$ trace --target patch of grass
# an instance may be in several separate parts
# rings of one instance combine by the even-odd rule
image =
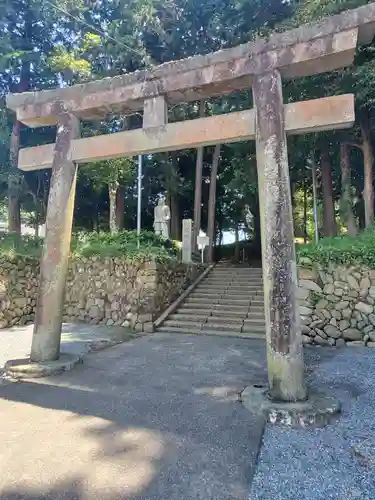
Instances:
[[[81,233],[74,235],[72,242],[71,249],[72,254],[76,256],[88,257],[93,255],[108,256],[124,256],[135,259],[142,258],[154,258],[160,261],[175,257],[178,255],[178,249],[175,243],[171,241],[156,235],[152,232],[141,232],[138,249],[138,238],[135,231],[122,231],[113,234],[107,233]]]
[[[41,256],[43,241],[41,238],[37,238],[33,236],[27,236],[25,235],[21,237],[13,233],[0,232],[0,256],[5,256],[9,258],[13,258],[19,255],[34,258],[38,258]]]
[[[133,259],[143,258],[144,259],[153,258],[159,261],[163,261],[177,257],[179,251],[176,243],[157,236],[151,232],[142,232],[140,236],[139,249],[137,235],[135,231],[121,231],[115,234],[105,233],[78,233],[73,235],[71,246],[71,255],[78,257],[89,257],[95,255],[106,257],[125,257]],[[6,256],[10,258],[19,255],[37,258],[41,256],[43,244],[43,239],[30,236],[24,236],[20,237],[16,235],[8,233],[0,233],[0,255]]]
[[[332,238],[324,238],[317,244],[310,244],[297,246],[297,258],[299,263],[304,264],[317,264],[324,268],[330,263],[348,265],[365,265],[371,268],[375,268],[375,228],[371,228],[355,236],[343,236]]]

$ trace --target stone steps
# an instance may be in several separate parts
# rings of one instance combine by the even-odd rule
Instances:
[[[226,321],[228,321],[231,319],[243,318],[246,317],[247,313],[247,309],[245,308],[233,309],[216,308],[211,311],[211,316],[223,319],[225,318]]]
[[[200,300],[204,301],[207,300],[205,299],[210,300],[216,297],[217,299],[221,298],[221,294],[219,293],[203,293],[199,291],[195,291],[197,292],[193,292],[189,297],[190,301]]]
[[[185,315],[191,317],[197,317],[206,316],[206,317],[210,315],[212,311],[212,308],[203,308],[199,309],[191,307],[188,307],[188,305],[182,305],[177,311],[170,316],[170,317],[174,316],[178,314]]]
[[[206,284],[210,284],[233,285],[249,286],[251,285],[256,286],[260,286],[264,283],[260,280],[259,280],[251,278],[246,279],[240,278],[228,278],[224,277],[222,278],[217,278],[213,279],[213,278],[207,280]]]
[[[184,303],[190,307],[192,306],[194,307],[203,309],[206,308],[211,308],[213,305],[218,304],[219,298],[220,297],[212,297],[208,300],[204,300],[200,298],[188,297]]]
[[[217,303],[213,304],[212,309],[216,310],[220,310],[220,309],[228,311],[240,311],[244,314],[247,315],[249,309],[247,304],[245,303],[232,303],[232,301],[226,301],[222,299],[219,299]]]
[[[239,298],[241,299],[250,301],[259,299],[259,291],[254,291],[247,292],[249,291],[245,291],[239,292],[228,291],[223,293],[222,296],[224,297],[237,299]]]
[[[246,291],[247,290],[255,290],[259,291],[263,289],[263,284],[261,283],[253,283],[253,282],[246,284],[242,285],[237,283],[238,282],[235,282],[228,285],[227,289],[234,290]]]
[[[263,295],[257,295],[253,297],[251,301],[251,306],[255,308],[256,307],[264,307],[264,302]]]
[[[254,316],[261,315],[263,318],[265,314],[264,307],[265,306],[260,306],[254,307],[256,306],[250,306],[248,311],[248,315],[250,316],[252,315],[256,315]]]
[[[244,322],[244,323],[242,327],[242,332],[263,332],[265,336],[265,331],[266,327],[265,325],[265,321],[261,322]]]
[[[193,291],[190,295],[190,297],[198,297],[196,296],[202,297],[206,295],[213,296],[211,295],[219,294],[222,296],[232,296],[235,298],[240,298],[247,299],[250,297],[255,297],[263,301],[263,296],[257,295],[260,293],[259,288],[245,289],[232,289],[230,288],[224,289],[221,287],[217,287],[219,288],[207,289],[206,288]]]
[[[230,280],[230,281],[237,280],[244,282],[251,280],[259,282],[263,281],[262,277],[260,274],[246,273],[238,273],[233,274],[223,273],[218,273],[216,270],[214,275],[213,273],[212,275],[207,277],[208,282],[209,281],[225,280],[223,279]]]
[[[258,286],[249,286],[247,287],[234,285],[210,286],[206,285],[199,288],[199,292],[204,293],[211,293],[219,290],[223,293],[244,294],[255,293],[259,293],[262,287]]]
[[[171,320],[176,321],[186,321],[193,322],[195,321],[200,323],[204,323],[211,314],[211,311],[204,311],[204,313],[201,313],[200,310],[193,313],[186,313],[182,311],[184,310],[180,310],[180,312],[172,314],[169,316],[167,321]]]
[[[244,299],[230,298],[224,297],[219,299],[219,303],[222,305],[233,306],[247,306],[248,308],[250,302],[248,299]]]
[[[213,303],[192,302],[188,303],[186,302],[180,307],[178,311],[186,311],[184,310],[192,311],[200,309],[200,310],[219,311],[223,311],[223,316],[226,312],[231,316],[231,313],[247,315],[249,308],[248,306],[236,305],[232,305],[229,307],[225,307],[224,305],[217,302]]]
[[[222,331],[209,330],[199,329],[199,330],[191,328],[190,329],[162,326],[156,331],[171,334],[180,334],[203,335],[212,336],[241,338],[253,340],[265,340],[265,336],[263,333],[255,332],[248,332],[226,331],[222,330]]]
[[[223,322],[217,322],[209,321],[202,326],[202,329],[206,331],[228,331],[241,332],[243,324],[243,321],[230,322],[226,320],[221,321]]]
[[[171,319],[167,319],[164,323],[164,326],[170,327],[189,328],[196,328],[201,329],[205,321],[200,322],[195,320],[196,321],[190,320],[179,320],[181,319],[175,320]]]
[[[157,329],[158,332],[174,333],[185,334],[200,334],[201,332],[201,328],[192,328],[194,327],[187,328],[179,327],[181,328],[175,327],[166,326],[162,326]]]
[[[255,320],[253,321],[264,320],[265,322],[265,316],[264,311],[253,312],[249,311],[247,317],[246,319],[245,317],[245,321],[250,321]]]
[[[162,332],[220,336],[229,336],[253,339],[265,339],[265,326],[262,273],[260,269],[216,266],[211,272],[184,301],[177,310],[166,319],[158,331]]]

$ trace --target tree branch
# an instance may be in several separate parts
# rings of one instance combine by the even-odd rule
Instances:
[[[350,142],[343,142],[342,144],[347,146],[357,148],[361,150],[363,150],[363,145],[361,144]]]

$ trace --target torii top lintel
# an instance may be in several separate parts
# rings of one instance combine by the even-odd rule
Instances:
[[[375,34],[375,2],[328,18],[318,23],[303,26],[287,32],[272,34],[268,40],[263,39],[220,51],[204,56],[197,56],[160,65],[150,70],[146,70],[76,85],[67,88],[7,95],[7,106],[16,112],[19,120],[29,126],[34,127],[56,124],[58,104],[64,103],[64,107],[80,118],[90,119],[101,117],[111,113],[142,109],[145,100],[162,94],[169,103],[186,102],[211,96],[224,94],[251,86],[252,75],[263,73],[276,68],[280,70],[283,78],[291,78],[307,76],[337,69],[352,64],[357,43],[369,43]]]

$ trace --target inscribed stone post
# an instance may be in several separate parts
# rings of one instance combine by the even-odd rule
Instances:
[[[183,219],[182,224],[182,261],[186,263],[192,262],[192,219]]]
[[[77,165],[69,159],[71,141],[79,136],[79,121],[70,113],[66,111],[60,106],[56,140],[52,166],[52,173],[48,204],[46,224],[46,233],[41,264],[40,279],[33,338],[30,357],[32,361],[52,361],[58,359],[60,352],[60,345],[65,287],[69,256],[76,184]]]
[[[279,71],[275,70],[265,74],[255,76],[253,84],[253,93],[256,110],[256,145],[262,237],[262,252],[266,325],[268,372],[271,399],[286,401],[297,401],[306,399],[306,391],[303,380],[304,372],[303,353],[299,313],[297,299],[297,278],[292,211],[283,103],[281,77]]]

